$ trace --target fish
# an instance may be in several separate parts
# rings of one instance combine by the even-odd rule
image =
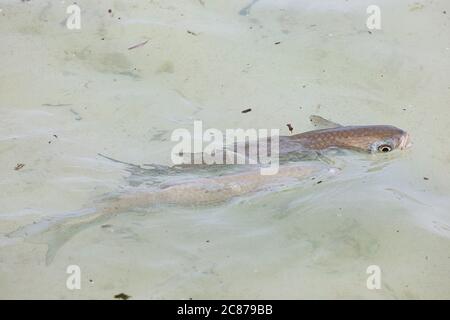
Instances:
[[[116,197],[96,207],[85,208],[77,212],[64,215],[51,219],[47,219],[29,226],[24,226],[6,236],[12,238],[24,238],[52,231],[52,237],[59,239],[63,237],[65,241],[57,240],[58,245],[50,245],[47,254],[47,262],[51,261],[55,255],[58,248],[72,235],[76,233],[85,226],[104,221],[120,213],[129,211],[133,209],[164,205],[175,205],[187,207],[193,207],[217,205],[238,197],[257,193],[272,192],[300,183],[311,177],[332,177],[340,173],[341,169],[317,161],[283,162],[276,175],[261,175],[258,166],[248,166],[247,170],[233,173],[219,174],[214,170],[210,176],[195,176],[192,171],[186,171],[190,174],[184,180],[182,175],[185,171],[158,165],[154,167],[155,175],[161,175],[165,172],[170,176],[176,176],[177,179],[162,182],[153,187],[139,188]],[[309,118],[313,124],[320,129],[288,136],[281,136],[279,142],[281,154],[286,154],[294,152],[312,151],[316,152],[334,148],[345,149],[373,153],[379,152],[384,153],[398,149],[403,150],[411,147],[411,140],[408,133],[398,128],[388,125],[343,126],[318,116],[314,115]],[[152,174],[152,169],[146,169],[144,173]],[[137,165],[125,163],[136,168],[143,169]],[[195,164],[189,169],[194,170]]]
[[[375,153],[379,152],[386,153],[398,149],[403,150],[411,147],[412,143],[409,134],[403,130],[391,125],[379,125],[345,126],[335,123],[314,114],[310,119],[315,125],[325,127],[325,128],[306,132],[290,136],[285,137],[285,141],[289,141],[299,145],[304,149],[315,150],[322,150],[332,148],[348,149],[362,152]]]
[[[353,125],[345,126],[331,121],[317,115],[312,115],[310,118],[311,123],[319,129],[286,136],[279,136],[279,148],[278,153],[281,163],[283,159],[292,160],[292,155],[300,155],[302,157],[331,149],[340,149],[368,153],[387,153],[396,150],[404,150],[410,148],[412,144],[409,133],[392,125]],[[223,151],[228,159],[234,159],[235,155],[247,158],[251,158],[250,153],[250,148],[261,145],[258,141],[248,141],[240,145],[237,143],[230,147],[225,147]],[[270,148],[272,139],[270,136],[267,140],[266,148]],[[264,154],[268,154],[266,149],[259,148],[258,152]]]
[[[169,205],[197,208],[203,206],[218,205],[236,197],[251,194],[269,192],[290,188],[312,176],[324,178],[335,176],[340,170],[336,168],[331,168],[323,164],[311,162],[307,163],[286,165],[280,168],[277,175],[261,175],[257,168],[253,168],[247,172],[243,172],[222,176],[199,179],[195,178],[188,181],[177,183],[166,183],[157,188],[150,190],[136,190],[120,196],[97,207],[85,208],[81,210],[64,214],[57,217],[40,221],[20,228],[6,235],[11,240],[34,238],[35,242],[47,243],[47,250],[45,258],[46,266],[51,263],[59,250],[69,239],[88,226],[97,225],[107,221],[116,215],[134,210],[151,208],[152,206]],[[8,245],[15,243],[9,240]]]

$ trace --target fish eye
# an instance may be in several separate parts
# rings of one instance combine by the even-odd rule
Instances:
[[[378,147],[378,151],[385,153],[390,152],[392,149],[393,148],[389,145],[381,145]]]

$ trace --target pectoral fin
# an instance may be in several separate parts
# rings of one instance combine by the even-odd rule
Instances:
[[[340,127],[343,126],[339,124],[323,118],[323,117],[316,115],[311,115],[310,118],[310,120],[314,126],[319,128],[320,129],[324,129]]]

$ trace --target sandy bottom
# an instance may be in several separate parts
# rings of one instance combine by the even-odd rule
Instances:
[[[247,298],[373,298],[377,299],[450,298],[450,147],[450,120],[448,109],[450,102],[450,7],[447,1],[380,1],[382,29],[368,31],[366,8],[372,1],[257,1],[248,8],[249,1],[156,1],[131,4],[123,0],[93,5],[90,1],[77,1],[81,9],[81,30],[70,30],[65,27],[67,1],[10,1],[0,1],[0,116],[0,298],[79,298],[110,299],[122,292],[134,298],[154,299]],[[280,128],[281,134],[288,135],[287,123],[292,124],[295,133],[313,129],[307,117],[316,113],[341,124],[391,124],[410,132],[414,145],[410,150],[382,155],[346,154],[329,156],[342,173],[319,184],[311,181],[277,192],[247,196],[219,205],[199,207],[153,207],[143,210],[132,207],[107,221],[84,225],[73,232],[52,233],[21,238],[7,236],[21,227],[98,204],[98,199],[137,187],[146,188],[151,179],[146,172],[98,156],[98,152],[131,164],[170,164],[171,134],[175,128],[192,128],[194,119],[202,120],[206,128]],[[66,285],[68,265],[78,265],[81,270],[81,290],[69,290]],[[381,290],[368,290],[366,268],[374,264],[381,268]]]

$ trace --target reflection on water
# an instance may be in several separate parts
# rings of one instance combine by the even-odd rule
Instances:
[[[412,7],[407,1],[382,1],[383,30],[368,33],[365,25],[367,1],[355,3],[328,1],[232,1],[165,1],[129,5],[123,1],[93,6],[89,1],[76,1],[82,8],[82,30],[70,31],[64,27],[65,5],[61,3],[4,1],[0,22],[2,86],[0,90],[0,163],[2,170],[0,193],[0,298],[111,298],[121,292],[139,298],[450,298],[449,266],[450,230],[449,122],[445,115],[450,100],[446,20],[444,0]],[[295,133],[313,129],[307,117],[316,113],[342,124],[391,124],[409,131],[415,144],[409,151],[372,155],[336,150],[321,154],[292,154],[281,160],[298,163],[306,162],[342,169],[332,177],[314,175],[296,183],[289,182],[215,204],[196,206],[157,205],[147,206],[131,205],[101,219],[89,220],[102,208],[138,190],[162,190],[167,186],[247,171],[241,167],[169,167],[172,130],[181,127],[189,128],[198,118],[211,128],[280,128],[282,135],[290,135],[286,123],[292,124]],[[82,268],[82,291],[66,290],[66,266],[75,264]],[[382,290],[367,290],[367,266],[378,265],[382,271]],[[79,222],[42,232],[53,224],[69,220]],[[127,49],[148,40],[144,46]]]

